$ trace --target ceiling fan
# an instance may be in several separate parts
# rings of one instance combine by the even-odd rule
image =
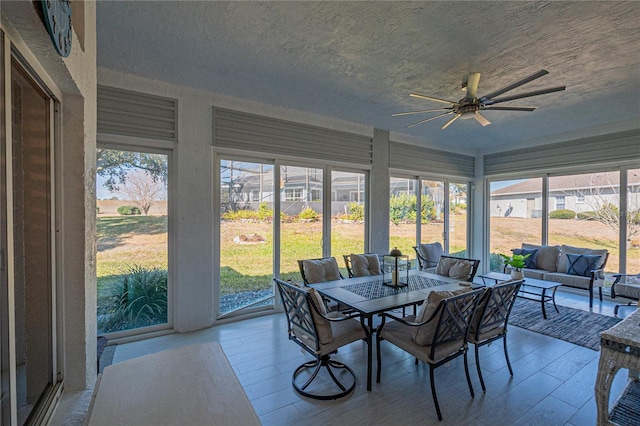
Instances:
[[[454,114],[442,127],[443,131],[458,118],[474,118],[483,126],[489,125],[490,121],[480,114],[480,111],[496,110],[509,111],[533,111],[538,107],[532,106],[494,106],[500,103],[565,90],[566,86],[561,86],[533,91],[509,96],[498,97],[505,93],[548,74],[547,70],[542,70],[534,74],[518,81],[510,85],[478,98],[476,96],[481,73],[470,73],[466,83],[462,84],[462,90],[466,90],[466,96],[457,102],[411,92],[410,97],[429,100],[450,105],[446,107],[397,113],[391,116],[400,116],[442,111],[443,113],[427,118],[406,126],[408,128],[448,115]]]

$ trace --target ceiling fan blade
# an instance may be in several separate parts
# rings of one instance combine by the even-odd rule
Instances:
[[[565,90],[567,86],[559,86],[552,88],[544,89],[536,91],[529,92],[517,95],[507,96],[506,97],[489,100],[486,105],[492,105],[498,103],[524,98],[536,96]]]
[[[441,129],[442,130],[446,129],[446,128],[462,115],[463,114],[458,113],[447,122]]]
[[[534,74],[503,88],[495,91],[480,98],[483,101],[493,98],[527,83],[532,81],[545,75],[549,73],[547,70],[542,70]]]
[[[489,120],[488,120],[478,112],[476,111],[474,115],[474,117],[478,123],[482,125],[483,127],[488,125],[491,124]]]
[[[422,99],[429,100],[437,102],[444,103],[452,105],[456,105],[459,103],[453,101],[437,98],[429,96],[416,93],[411,93],[410,96]]]
[[[445,115],[452,114],[451,110],[450,112],[448,112],[434,116],[406,126],[406,128],[414,127],[414,126],[430,121],[443,116]]]
[[[392,116],[399,116],[416,114],[423,113],[441,111],[447,111],[453,109],[451,108],[436,108],[432,109],[422,110],[397,113],[392,114]]]
[[[490,105],[481,109],[483,110],[494,110],[515,111],[533,111],[537,109],[537,107],[533,106],[496,106]]]
[[[467,81],[466,90],[467,94],[466,95],[466,99],[472,100],[472,99],[476,98],[477,90],[481,73],[470,73]]]

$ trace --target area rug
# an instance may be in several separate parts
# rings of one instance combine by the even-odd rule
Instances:
[[[597,351],[600,347],[600,333],[618,323],[621,319],[563,306],[558,306],[559,312],[557,314],[551,303],[546,304],[547,319],[543,319],[540,302],[517,298],[509,319],[509,324],[546,335]]]
[[[639,426],[640,424],[640,381],[636,381],[630,383],[620,398],[612,411],[610,418],[610,421],[618,425]]]

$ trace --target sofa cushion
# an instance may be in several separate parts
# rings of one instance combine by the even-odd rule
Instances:
[[[541,270],[543,269],[525,269],[527,268],[523,269],[523,270],[525,277],[535,279],[540,279],[540,280],[544,279],[545,275],[549,273],[549,271]]]
[[[544,275],[544,280],[558,282],[564,285],[585,289],[589,289],[590,277],[587,277],[556,272],[557,273],[548,273]],[[604,280],[602,279],[595,279],[593,283],[593,287],[595,288],[603,286]]]
[[[568,262],[567,273],[571,275],[578,275],[587,277],[591,277],[591,271],[597,268],[600,261],[601,257],[597,255],[588,255],[566,254]]]
[[[531,244],[523,243],[522,245],[522,249],[538,249],[536,260],[537,269],[542,269],[547,271],[554,272],[558,271],[557,267],[558,259],[560,255],[560,246],[543,246]],[[566,271],[566,269],[563,269],[562,272]]]
[[[357,277],[365,276],[378,275],[381,273],[379,258],[377,254],[351,254],[351,263],[352,273]]]
[[[520,255],[524,256],[529,255],[525,260],[525,268],[536,269],[537,267],[537,257],[538,249],[513,249],[512,252],[513,254]]]
[[[568,272],[568,260],[566,255],[569,254],[597,255],[601,257],[600,261],[595,269],[602,268],[606,258],[607,254],[607,249],[596,249],[582,248],[564,245],[560,247],[561,251],[561,255],[558,261],[557,270],[559,272]]]

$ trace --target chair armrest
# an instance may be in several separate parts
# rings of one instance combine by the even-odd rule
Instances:
[[[604,279],[605,277],[604,273],[604,269],[600,268],[601,269],[594,269],[590,271],[591,277],[592,280],[597,279]]]
[[[436,310],[431,316],[431,317],[424,321],[420,322],[418,322],[408,321],[403,318],[398,317],[389,313],[385,313],[379,314],[383,317],[390,318],[408,326],[414,327],[418,327],[426,324],[433,320],[436,316],[436,315],[440,310],[441,309],[436,309]]]

